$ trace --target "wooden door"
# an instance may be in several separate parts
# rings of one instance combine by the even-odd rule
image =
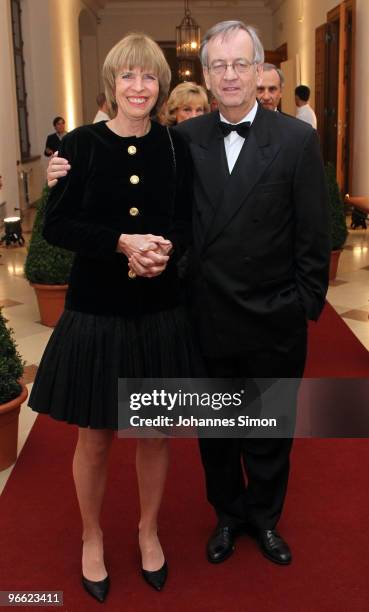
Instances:
[[[327,73],[326,92],[326,104],[325,108],[326,118],[325,159],[326,163],[332,163],[336,166],[338,150],[337,151],[338,142],[337,138],[338,132],[338,113],[339,97],[338,93],[339,87],[339,64],[340,42],[340,23],[338,19],[327,23],[326,53],[326,69]]]
[[[321,147],[324,160],[326,160],[325,149],[326,145],[325,141],[326,121],[326,79],[327,75],[326,56],[326,42],[328,35],[328,24],[324,24],[316,29],[315,40],[315,111],[317,118],[317,128],[321,144]]]
[[[337,145],[337,180],[343,193],[347,193],[351,191],[352,172],[353,119],[354,121],[353,112],[354,107],[353,100],[353,90],[352,86],[353,80],[354,61],[353,42],[354,20],[354,0],[347,0],[340,5],[340,47],[339,70],[339,93],[338,116]]]
[[[342,192],[350,191],[352,172],[353,121],[353,93],[354,53],[353,48],[355,17],[355,0],[344,0],[327,14],[327,23],[316,29],[316,95],[315,104],[323,156],[325,163],[331,162],[336,166],[338,183]]]
[[[265,50],[265,62],[273,64],[279,68],[281,67],[281,63],[287,61],[288,57],[288,53],[287,42],[282,45],[274,50]]]
[[[323,158],[325,163],[333,163],[336,167],[337,157],[337,132],[338,110],[338,85],[339,45],[339,21],[336,20],[322,25],[316,31],[316,55],[315,86],[316,90],[315,97],[315,108],[317,116],[318,131],[320,136]]]

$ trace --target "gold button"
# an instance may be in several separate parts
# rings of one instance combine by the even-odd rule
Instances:
[[[134,217],[138,215],[139,213],[139,209],[135,207],[131,207],[129,211],[129,214]]]
[[[128,153],[131,155],[135,155],[137,152],[137,148],[133,145],[132,145],[128,147]]]
[[[134,185],[138,184],[140,180],[138,176],[136,175],[132,175],[129,180],[130,180],[131,184],[135,184]]]
[[[132,279],[136,278],[137,275],[136,274],[133,270],[129,270],[128,272],[128,276],[131,280]]]

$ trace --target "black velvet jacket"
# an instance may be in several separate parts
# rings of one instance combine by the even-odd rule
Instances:
[[[75,129],[65,136],[60,146],[59,155],[68,159],[72,166],[70,172],[52,189],[46,208],[44,237],[51,243],[76,252],[66,303],[68,309],[97,314],[112,314],[132,316],[167,309],[179,304],[180,296],[176,262],[188,246],[191,236],[191,163],[187,146],[181,136],[153,122],[149,133],[143,137],[120,137],[110,130],[104,122]],[[117,241],[121,234],[155,234],[171,240],[174,246],[174,252],[165,271],[159,276],[151,279],[128,276],[128,262],[125,256],[116,252]]]

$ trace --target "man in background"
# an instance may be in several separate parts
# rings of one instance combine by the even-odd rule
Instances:
[[[296,117],[301,120],[311,125],[315,129],[317,129],[317,119],[314,111],[311,107],[308,102],[310,97],[310,87],[303,85],[299,85],[295,90],[295,100],[297,109],[296,112]]]
[[[108,114],[108,108],[105,93],[102,92],[97,95],[96,99],[97,107],[98,105],[98,110],[93,121],[93,123],[97,123],[101,121],[106,121],[110,120],[110,118]]]
[[[277,111],[282,97],[283,90],[285,79],[282,70],[278,68],[273,64],[268,63],[264,63],[260,82],[257,87],[257,98],[264,108],[273,111]]]
[[[52,156],[54,152],[58,151],[62,139],[66,133],[65,125],[65,121],[63,117],[58,116],[53,119],[53,124],[55,131],[54,133],[48,135],[46,141],[44,155],[48,157]]]

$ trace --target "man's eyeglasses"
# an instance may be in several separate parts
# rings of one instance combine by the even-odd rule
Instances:
[[[229,63],[221,61],[216,61],[209,65],[209,71],[216,75],[224,75],[228,67],[232,67],[233,71],[234,71],[238,74],[243,74],[248,72],[255,63],[256,62],[248,62],[247,60],[243,60],[239,59]]]

